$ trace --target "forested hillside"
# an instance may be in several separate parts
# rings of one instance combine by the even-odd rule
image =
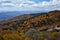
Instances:
[[[60,32],[56,32],[56,30],[49,30],[49,29],[54,29],[55,27],[60,27],[60,11],[59,10],[51,11],[47,13],[25,14],[25,15],[18,16],[8,20],[2,21],[2,22],[0,22],[0,31],[1,33],[0,33],[0,38],[1,40],[43,40],[44,39],[45,40],[46,39],[46,40],[50,40],[50,39],[53,40],[54,39],[56,40],[57,37],[53,35],[57,35],[58,36],[58,35]],[[41,37],[41,35],[45,35]],[[60,29],[59,29],[60,30]],[[48,30],[49,30],[49,31]],[[59,37],[60,37],[60,36]]]

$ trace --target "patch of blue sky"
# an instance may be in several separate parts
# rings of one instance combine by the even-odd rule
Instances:
[[[45,1],[49,2],[51,0],[30,0],[32,1],[36,1],[34,2],[39,3]]]

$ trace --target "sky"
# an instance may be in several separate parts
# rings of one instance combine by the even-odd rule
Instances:
[[[51,10],[60,10],[60,0],[0,0],[0,12],[3,11],[29,11],[27,10],[31,11],[35,11],[48,10],[46,11]]]

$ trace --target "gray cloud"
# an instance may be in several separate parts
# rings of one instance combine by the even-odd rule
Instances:
[[[48,1],[50,2],[45,1],[38,3],[34,2],[36,1],[24,0],[1,0],[0,3],[0,9],[1,11],[4,7],[4,11],[6,8],[12,10],[13,9],[22,11],[20,10],[56,10],[60,9],[60,0],[54,0]]]

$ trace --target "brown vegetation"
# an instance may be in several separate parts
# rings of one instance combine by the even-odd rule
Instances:
[[[55,36],[54,35],[56,35],[59,34],[60,35],[59,33],[60,33],[60,32],[57,32],[53,30],[48,32],[46,29],[46,28],[54,28],[58,26],[60,27],[60,11],[57,11],[57,10],[56,11],[52,11],[47,13],[37,14],[36,15],[23,15],[23,16],[19,16],[11,19],[13,19],[7,20],[0,23],[0,31],[1,33],[0,33],[0,38],[1,40],[42,40],[45,39],[45,40],[52,40],[55,39]],[[49,32],[50,32],[50,34],[52,34],[54,37],[49,39],[46,36],[44,38],[43,37],[41,38],[41,35],[43,36],[44,33],[45,35],[48,35],[46,34],[47,33],[49,34]],[[27,35],[28,35],[32,33],[31,37],[28,37],[25,35],[27,31],[28,32]],[[38,33],[36,35],[40,35],[40,36],[38,36],[38,38],[37,37],[32,37],[35,33]],[[30,33],[28,31],[32,29],[35,29],[35,33],[34,33],[34,31],[33,32],[30,32]],[[43,34],[39,32],[42,30],[43,31],[44,31]],[[56,38],[58,38],[56,37]],[[28,34],[29,33],[29,34]],[[41,35],[40,35],[41,34]],[[60,36],[59,36],[60,37]],[[36,38],[36,39],[35,39]]]

